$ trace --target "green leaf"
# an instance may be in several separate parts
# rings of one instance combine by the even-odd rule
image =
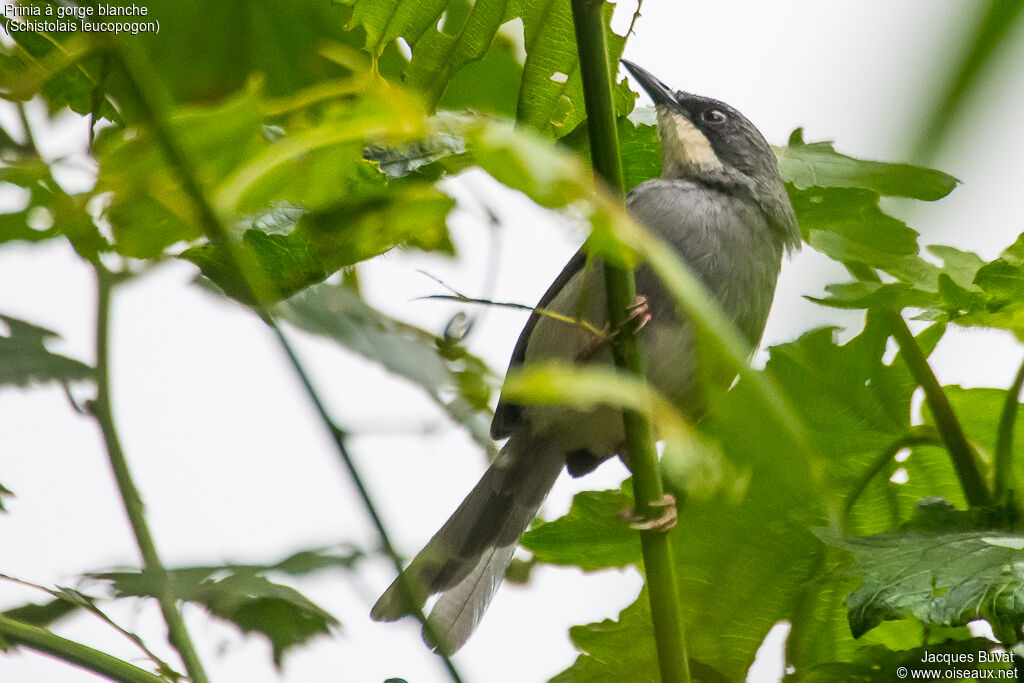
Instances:
[[[50,352],[45,345],[46,340],[60,338],[57,333],[21,320],[0,314],[0,323],[7,327],[8,336],[0,335],[0,385],[13,385],[23,387],[50,381],[64,382],[91,379],[93,374],[92,368],[77,360]]]
[[[521,539],[521,545],[535,555],[537,560],[551,564],[580,566],[584,571],[641,564],[639,536],[618,517],[618,512],[632,507],[632,498],[621,490],[596,492],[587,491],[575,494],[569,513],[555,521],[541,524],[528,531]]]
[[[81,605],[68,600],[57,599],[41,604],[27,604],[19,607],[8,609],[2,612],[2,616],[27,624],[43,628],[48,627],[78,609]]]
[[[918,255],[917,233],[902,222],[883,213],[878,205],[878,195],[870,190],[843,188],[814,188],[805,191],[791,190],[790,195],[805,241],[817,250],[840,262],[858,262],[885,270],[900,266],[904,259]]]
[[[190,567],[168,570],[167,577],[171,590],[178,599],[199,604],[215,616],[230,622],[244,632],[261,634],[271,642],[275,664],[280,667],[287,651],[317,636],[329,634],[339,624],[335,618],[294,589],[271,581],[263,575],[268,572],[279,571],[298,576],[331,567],[350,569],[362,554],[350,547],[342,547],[340,551],[322,550],[300,552],[272,565],[235,565]],[[90,578],[110,582],[118,597],[136,597],[153,596],[155,591],[152,575],[145,571],[91,573]]]
[[[308,289],[275,306],[275,313],[288,322],[303,330],[329,339],[419,386],[458,424],[462,425],[487,452],[492,453],[495,448],[489,434],[490,411],[487,407],[494,381],[484,362],[462,350],[456,355],[436,337],[424,330],[388,317],[366,304],[354,290],[341,284],[325,283]],[[480,390],[486,390],[486,397],[481,402],[479,395]],[[465,389],[470,389],[474,394],[467,399]]]
[[[444,110],[469,110],[488,113],[507,118],[515,118],[518,91],[522,76],[523,67],[516,58],[514,41],[499,33],[495,37],[489,49],[480,60],[467,63],[451,77],[438,103],[438,108]],[[420,54],[414,52],[414,63]]]
[[[267,216],[256,217],[235,246],[207,245],[190,248],[181,256],[196,264],[203,274],[236,299],[248,303],[247,291],[251,287],[261,303],[278,301],[324,279],[341,269],[385,252],[398,245],[451,252],[452,247],[447,234],[446,217],[455,202],[431,185],[415,180],[397,181],[386,187],[382,174],[380,180],[364,185],[330,208],[306,212],[281,208]],[[276,232],[290,217],[295,220],[294,227],[284,233]],[[238,280],[236,259],[245,271],[246,284]]]
[[[573,643],[581,652],[572,666],[551,679],[551,683],[575,683],[605,681],[650,681],[661,680],[654,644],[648,593],[645,588],[635,602],[622,610],[617,621],[606,619],[601,622],[571,627],[569,635]],[[704,683],[726,683],[730,679],[710,666],[690,656],[689,666],[695,679]]]
[[[991,528],[992,520],[976,513],[956,513],[948,505],[929,502],[919,506],[915,517],[903,530],[862,537],[829,540],[833,544],[852,552],[854,563],[850,573],[862,579],[862,585],[848,597],[850,627],[855,638],[886,620],[913,616],[926,624],[949,626],[963,625],[975,619],[986,619],[1001,642],[1012,644],[1020,641],[1024,615],[1024,537]]]
[[[586,118],[576,44],[570,4],[561,0],[511,0],[508,18],[521,17],[523,21],[526,50],[527,54],[517,106],[517,120],[545,134],[558,138],[571,132]],[[613,74],[617,72],[617,65],[625,44],[625,37],[613,33],[609,26],[614,5],[606,1],[601,7],[605,21],[609,68]],[[635,98],[625,79],[612,85],[613,104],[616,115],[628,114],[633,108]]]
[[[836,152],[831,142],[804,143],[802,129],[797,128],[792,134],[787,147],[776,149],[780,172],[785,182],[792,183],[799,191],[814,187],[827,188],[863,188],[884,196],[906,197],[930,201],[939,199],[950,193],[960,181],[940,171],[904,164],[898,164],[859,160]]]

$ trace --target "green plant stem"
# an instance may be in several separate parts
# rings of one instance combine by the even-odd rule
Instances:
[[[915,380],[923,389],[926,402],[949,454],[969,506],[984,506],[991,503],[991,494],[979,471],[975,455],[947,398],[916,340],[900,313],[893,310],[886,310],[884,314],[891,332],[899,347],[902,356]]]
[[[97,396],[92,405],[92,412],[101,429],[106,446],[109,462],[146,571],[153,579],[155,594],[168,630],[168,640],[178,653],[192,683],[208,683],[208,679],[183,620],[150,531],[146,522],[142,500],[132,478],[116,429],[112,412],[110,384],[109,339],[111,296],[114,285],[114,275],[97,262],[94,266],[97,280],[96,349],[96,370]]]
[[[152,128],[153,133],[169,165],[175,173],[198,212],[204,233],[212,243],[224,246],[229,256],[228,264],[253,309],[271,329],[311,401],[322,424],[333,440],[339,457],[352,479],[366,510],[376,529],[383,548],[398,573],[399,586],[406,603],[411,606],[417,605],[416,591],[404,575],[402,559],[395,550],[388,533],[345,443],[345,433],[333,422],[293,349],[267,305],[262,302],[246,273],[237,245],[200,184],[195,168],[172,134],[162,113],[164,109],[160,93],[152,91],[161,83],[147,57],[128,41],[117,42],[117,55],[128,77],[127,82],[144,118]],[[439,650],[435,650],[453,683],[462,683],[461,676],[449,657]],[[439,642],[421,609],[415,608],[411,613],[422,625],[425,637],[430,642]]]
[[[612,102],[612,84],[602,13],[603,0],[571,0],[587,116],[591,156],[595,174],[621,196],[624,189],[615,115]],[[641,531],[641,543],[661,678],[666,683],[681,683],[691,681],[670,535],[659,531]],[[636,411],[624,411],[623,416],[626,443],[632,471],[636,512],[642,516],[656,515],[656,503],[663,499],[664,494],[651,425],[646,416]],[[604,269],[608,316],[611,329],[624,331],[628,309],[636,298],[635,279],[632,270],[605,262]],[[616,366],[643,379],[644,370],[640,346],[634,333],[618,334],[611,348]]]
[[[1007,494],[1015,488],[1013,465],[1013,447],[1015,423],[1019,409],[1019,399],[1024,380],[1024,361],[1022,361],[1011,386],[1008,390],[999,421],[997,431],[997,438],[994,456],[994,478],[995,498],[997,502],[1004,502]]]
[[[923,389],[925,401],[931,411],[940,435],[949,454],[968,503],[972,506],[985,506],[992,502],[991,493],[978,468],[976,456],[945,394],[900,311],[888,309],[881,312],[890,332],[898,344],[903,358],[916,382]],[[880,282],[878,274],[871,268],[862,264],[846,263],[846,267],[853,276],[863,281]]]
[[[59,636],[47,630],[19,622],[0,615],[0,643],[21,646],[49,655],[115,681],[126,683],[168,683],[165,679],[105,653]]]

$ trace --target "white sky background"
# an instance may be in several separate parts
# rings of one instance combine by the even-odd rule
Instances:
[[[297,382],[265,327],[244,310],[188,286],[194,268],[177,262],[117,291],[113,316],[114,408],[129,461],[147,506],[149,523],[167,565],[275,561],[296,550],[347,541],[369,547],[376,541],[363,509]],[[895,162],[914,138],[919,115],[931,104],[934,70],[956,54],[974,4],[947,0],[836,2],[805,1],[692,3],[648,0],[624,55],[675,87],[720,98],[741,110],[777,145],[801,124],[807,140],[834,139],[840,152]],[[72,412],[59,389],[48,387],[24,391],[0,390],[0,481],[17,494],[0,520],[0,571],[39,583],[70,583],[83,571],[139,562],[94,423]],[[291,334],[336,419],[355,434],[350,445],[401,551],[412,556],[446,518],[483,471],[483,457],[462,433],[449,427],[423,393],[327,343]],[[415,269],[424,268],[472,296],[482,285],[490,238],[477,200],[489,202],[502,219],[500,275],[494,299],[534,303],[583,237],[517,196],[502,192],[486,178],[472,176],[450,188],[467,206],[450,221],[462,258],[457,262],[411,253],[387,255],[362,270],[367,297],[383,310],[439,333],[457,306],[413,299],[440,289]],[[294,584],[344,622],[343,633],[293,652],[280,676],[271,668],[269,647],[258,637],[245,638],[188,607],[187,619],[213,681],[377,681],[400,675],[415,683],[445,680],[441,668],[422,646],[414,621],[379,626],[368,620],[369,605],[393,577],[387,561],[372,561],[358,577],[329,572]],[[915,208],[910,219],[925,243],[947,243],[992,258],[1024,229],[1019,167],[1024,152],[1019,117],[1024,108],[1024,81],[1005,68],[977,93],[979,104],[936,165],[964,181],[948,199]],[[567,626],[613,617],[636,596],[640,581],[632,571],[591,574],[540,566],[528,588],[502,587],[476,635],[455,658],[467,681],[494,683],[545,680],[574,661]],[[0,312],[53,328],[65,337],[51,349],[92,362],[94,301],[90,271],[62,243],[7,245],[0,248]],[[800,298],[844,277],[842,269],[807,250],[784,269],[764,343],[778,343],[822,323],[857,325],[857,316],[816,307]],[[941,382],[1006,388],[1022,353],[1008,333],[953,331],[933,356]],[[519,312],[488,309],[470,338],[470,348],[502,372],[525,316]],[[33,653],[0,654],[0,683],[80,683],[98,678]],[[62,623],[57,632],[144,665],[128,642],[88,615]],[[565,511],[575,490],[615,486],[624,474],[620,464],[610,463],[584,481],[561,480],[544,508],[549,519]],[[162,625],[153,607],[123,602],[108,611],[164,654]],[[66,122],[52,130],[37,128],[41,143],[55,154],[85,136],[85,125]],[[46,596],[0,582],[0,609]],[[766,653],[752,679],[770,681],[781,675],[778,650]],[[1024,40],[1004,60],[1024,64]]]

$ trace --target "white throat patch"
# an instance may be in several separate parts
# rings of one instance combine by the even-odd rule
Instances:
[[[706,136],[692,123],[682,115],[672,111],[663,105],[656,108],[658,125],[663,149],[663,177],[682,177],[688,175],[687,169],[694,167],[706,169],[722,169],[722,165]]]

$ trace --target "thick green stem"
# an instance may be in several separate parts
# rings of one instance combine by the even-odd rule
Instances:
[[[603,0],[572,0],[572,5],[587,116],[592,163],[596,174],[621,195],[624,189],[615,115],[612,102],[612,83],[602,15]],[[690,674],[670,535],[659,531],[644,531],[640,534],[661,678],[666,683],[689,682]],[[634,411],[625,411],[623,415],[626,444],[633,473],[636,512],[644,516],[653,515],[664,494],[651,425],[646,416]],[[630,270],[606,262],[604,269],[608,314],[611,329],[625,330],[627,311],[636,298],[634,273]],[[625,332],[616,336],[612,349],[616,366],[642,378],[644,370],[640,346],[634,334]]]
[[[969,506],[984,506],[991,503],[990,492],[978,468],[976,457],[948,400],[917,342],[902,316],[899,312],[890,310],[884,313],[890,330],[898,345],[902,356],[915,380],[923,389],[926,402],[931,412],[937,428],[949,454]]]
[[[0,615],[0,643],[21,646],[52,656],[62,661],[75,665],[109,679],[123,683],[167,683],[164,679],[124,661],[74,641],[63,638],[47,630],[19,622]]]
[[[1008,390],[998,425],[994,459],[994,477],[995,497],[997,502],[1005,502],[1006,495],[1015,488],[1013,466],[1013,442],[1015,424],[1019,408],[1019,403],[1021,390],[1024,385],[1024,362],[1022,362],[1011,386]]]
[[[114,423],[111,403],[109,350],[110,308],[114,276],[100,264],[95,264],[97,279],[96,352],[96,370],[97,396],[92,405],[92,412],[101,429],[106,446],[109,462],[146,571],[152,577],[156,597],[168,629],[168,640],[180,656],[192,683],[208,683],[208,679],[185,625],[145,518],[143,503],[131,475]]]
[[[198,212],[204,233],[211,242],[223,246],[229,257],[228,265],[233,271],[234,280],[242,287],[243,296],[272,330],[294,371],[300,380],[323,426],[331,436],[340,459],[346,468],[377,531],[382,547],[398,573],[399,586],[406,603],[411,606],[417,605],[416,590],[405,578],[401,558],[395,550],[381,518],[346,446],[344,431],[335,425],[269,307],[263,302],[250,281],[236,242],[231,239],[227,228],[200,183],[194,166],[170,130],[164,117],[159,95],[154,89],[159,87],[160,81],[146,55],[126,40],[117,44],[117,55],[128,77],[127,82],[144,118],[148,122],[168,164],[176,175]],[[435,650],[453,683],[461,683],[461,677],[450,658],[443,652]],[[421,609],[415,608],[411,613],[422,624],[426,641],[439,642]]]

